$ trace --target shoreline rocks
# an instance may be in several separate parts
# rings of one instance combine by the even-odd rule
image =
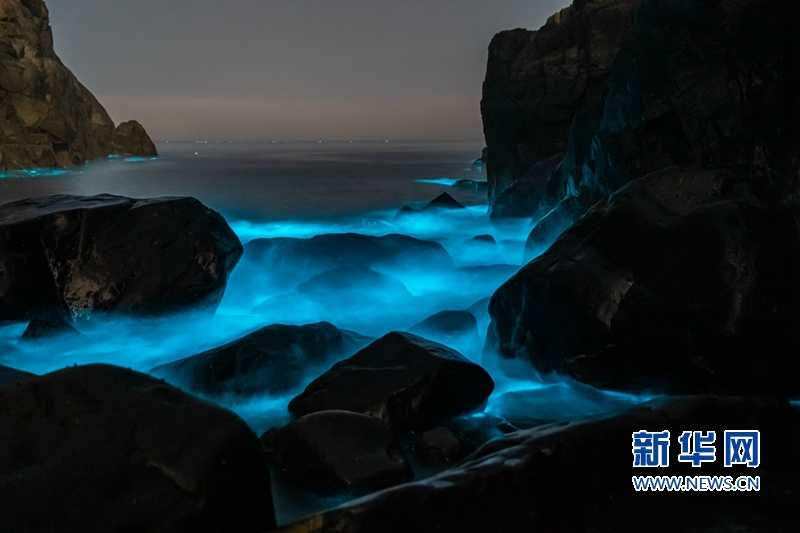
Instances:
[[[69,368],[24,381],[20,385],[0,388],[0,477],[0,498],[3,502],[0,524],[2,531],[158,531],[171,532],[188,531],[211,532],[232,530],[257,533],[275,527],[269,475],[258,440],[244,422],[235,414],[199,400],[146,375],[109,365],[89,365]]]
[[[222,296],[229,276],[242,254],[241,244],[222,216],[192,198],[160,198],[141,200],[109,195],[88,197],[57,195],[11,202],[0,206],[0,271],[3,275],[0,285],[0,320],[24,320],[29,313],[42,309],[67,308],[74,319],[93,312],[121,312],[139,314],[159,314],[205,306],[216,307]]]
[[[155,145],[139,122],[132,120],[119,124],[115,129],[112,140],[112,146],[114,154],[138,157],[157,157],[158,153]]]

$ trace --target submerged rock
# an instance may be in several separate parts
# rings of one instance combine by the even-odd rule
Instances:
[[[732,174],[678,168],[655,173],[629,184],[605,202],[600,203],[556,241],[553,246],[498,289],[490,301],[491,331],[501,358],[528,360],[540,373],[558,371],[600,388],[794,396],[800,393],[800,306],[800,208],[790,205],[768,207],[731,191],[741,190]]]
[[[258,439],[241,419],[230,412],[201,401],[141,373],[105,365],[90,365],[71,368],[27,380],[18,386],[0,388],[0,434],[11,438],[0,439],[0,499],[3,503],[0,524],[1,531],[162,531],[166,532],[193,531],[207,532],[226,531],[260,532],[275,527],[269,475]]]
[[[20,383],[32,378],[36,377],[36,375],[31,373],[0,365],[0,388],[3,387],[12,385],[16,383]]]
[[[284,427],[272,429],[262,435],[261,441],[269,462],[284,476],[297,483],[317,489],[333,488],[344,485],[376,489],[397,484],[412,478],[413,474],[409,465],[401,454],[396,437],[386,424],[372,417],[347,411],[323,411],[303,416]]]
[[[679,397],[650,403],[625,414],[611,418],[517,432],[488,443],[457,466],[428,479],[391,488],[331,510],[307,517],[277,530],[281,532],[311,530],[321,533],[342,531],[396,533],[484,533],[490,530],[517,533],[540,531],[571,533],[578,531],[646,531],[656,533],[680,531],[714,532],[725,531],[791,531],[800,519],[800,510],[794,503],[800,495],[800,459],[795,451],[800,444],[800,416],[787,404],[757,398],[713,397]],[[702,496],[681,491],[639,492],[632,487],[632,477],[666,473],[671,476],[759,476],[760,490],[746,493],[747,505],[738,491],[703,492]],[[723,467],[724,431],[732,428],[759,429],[765,451],[757,468],[736,465]],[[669,469],[633,468],[632,434],[644,429],[655,431],[670,430]],[[716,431],[716,461],[697,468],[677,460],[680,448],[676,439],[688,428]]]
[[[420,209],[421,212],[424,212],[441,209],[448,210],[461,210],[466,209],[464,205],[459,202],[446,192],[444,192]]]
[[[354,348],[353,342],[347,335],[333,325],[325,322],[303,326],[277,325],[267,326],[225,345],[152,369],[151,374],[169,379],[193,391],[209,395],[232,394],[243,396],[268,393],[275,394],[288,391],[297,386],[309,369],[320,367],[338,359]]]
[[[495,385],[487,372],[452,349],[409,333],[391,332],[349,358],[336,364],[328,371],[308,385],[304,392],[290,402],[289,411],[296,416],[327,410],[345,410],[369,415],[386,422],[397,431],[425,428],[454,415],[474,409],[487,399]]]
[[[473,337],[477,339],[478,335],[478,326],[476,318],[469,311],[458,311],[448,310],[436,313],[415,325],[410,328],[411,332],[423,336],[437,336],[447,339],[454,337]]]
[[[452,186],[453,188],[473,191],[478,192],[486,192],[488,189],[488,182],[482,180],[458,179]],[[479,169],[483,169],[483,164],[481,161]],[[473,168],[474,170],[474,163]]]
[[[296,292],[316,302],[324,308],[337,308],[348,307],[361,300],[370,302],[374,305],[399,305],[414,298],[404,284],[391,277],[358,265],[351,265],[336,268],[318,275],[298,285]]]
[[[114,153],[121,155],[126,155],[138,157],[156,157],[158,154],[155,145],[142,126],[139,122],[132,120],[118,125],[114,131],[112,145]]]
[[[263,270],[270,274],[279,275],[282,283],[302,281],[327,271],[346,266],[360,266],[372,269],[411,268],[453,268],[453,259],[440,244],[404,235],[392,234],[378,237],[353,233],[339,234],[323,234],[308,239],[286,238],[256,239],[246,244],[244,263]]]
[[[47,8],[42,0],[0,0],[0,73],[0,101],[2,105],[0,116],[0,169],[11,169],[81,165],[84,161],[107,156],[111,151],[111,143],[114,125],[108,114],[96,99],[63,64],[54,51],[52,32]]]
[[[0,320],[22,320],[36,310],[64,307],[75,317],[95,311],[146,314],[170,312],[200,306],[216,307],[222,296],[229,276],[242,254],[241,244],[222,216],[192,198],[162,198],[139,200],[109,195],[87,197],[58,195],[17,201],[0,206],[0,274]]]
[[[63,336],[82,337],[83,335],[70,323],[71,317],[66,313],[61,310],[51,309],[46,309],[36,312],[21,336],[21,340],[26,341],[31,341]]]

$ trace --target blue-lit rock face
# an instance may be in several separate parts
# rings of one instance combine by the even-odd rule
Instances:
[[[63,308],[77,318],[96,312],[121,312],[147,314],[170,312],[192,307],[217,305],[223,294],[228,277],[242,255],[241,243],[221,216],[192,198],[169,198],[138,200],[101,194],[93,197],[56,196],[24,200],[0,206],[0,269],[3,275],[0,285],[0,320],[22,320],[32,312],[40,309]]]
[[[327,372],[309,384],[305,391],[289,403],[289,411],[297,416],[325,410],[344,410],[370,415],[386,422],[394,429],[401,430],[424,428],[450,417],[476,408],[489,396],[494,388],[494,383],[486,371],[450,348],[408,333],[391,332],[351,357],[335,365]]]
[[[276,325],[267,326],[223,346],[152,369],[150,374],[166,378],[171,382],[201,394],[218,396],[228,394],[242,396],[258,394],[279,394],[292,389],[301,383],[303,375],[316,369],[322,371],[325,365],[336,361],[362,347],[360,342],[327,322],[302,326]]]
[[[657,390],[675,392],[779,395],[786,397],[800,395],[800,338],[798,334],[800,290],[800,211],[795,205],[769,206],[746,194],[747,186],[732,173],[676,169],[657,172],[630,184],[597,206],[559,238],[554,245],[499,288],[490,301],[491,325],[488,341],[504,361],[519,359],[530,362],[539,372],[563,372],[596,387],[626,390]]]
[[[275,527],[269,476],[257,437],[237,415],[195,398],[144,374],[106,365],[88,365],[27,379],[20,384],[0,388],[0,485],[0,499],[3,503],[0,524],[1,531],[124,531],[207,532],[224,531],[261,532]]]
[[[517,432],[490,442],[451,469],[424,480],[391,488],[332,510],[305,518],[277,530],[282,533],[307,530],[319,532],[448,533],[524,532],[543,531],[570,533],[580,531],[643,531],[665,533],[690,529],[697,531],[792,531],[800,518],[795,502],[800,495],[800,460],[796,451],[800,443],[800,419],[787,403],[755,398],[696,396],[657,400],[618,417]],[[690,497],[682,491],[642,494],[631,487],[631,476],[656,475],[650,470],[632,468],[631,434],[646,428],[660,428],[679,436],[688,427],[703,427],[720,434],[746,421],[759,421],[762,441],[772,443],[769,460],[765,450],[759,468],[725,468],[721,459],[703,466],[701,475],[690,463],[676,462],[677,452],[670,451],[669,476],[761,476],[760,491],[747,493],[747,505],[739,493],[704,493],[708,498]]]

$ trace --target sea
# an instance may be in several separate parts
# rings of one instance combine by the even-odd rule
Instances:
[[[270,273],[245,257],[230,278],[226,293],[216,313],[184,313],[157,318],[95,317],[76,324],[84,339],[65,338],[37,343],[18,342],[26,323],[0,325],[0,364],[40,374],[77,364],[104,362],[143,371],[228,343],[268,324],[303,324],[324,321],[374,339],[393,330],[407,330],[434,313],[445,310],[471,310],[479,323],[477,336],[435,338],[488,369],[498,386],[483,410],[469,416],[503,418],[523,429],[545,421],[564,422],[616,412],[651,398],[600,392],[556,376],[539,376],[523,364],[517,374],[499,370],[495,354],[483,352],[485,335],[489,323],[488,300],[497,288],[523,267],[523,250],[531,221],[490,223],[486,192],[454,187],[461,180],[486,181],[485,168],[477,161],[484,145],[480,142],[248,142],[206,141],[159,142],[157,158],[112,157],[74,169],[41,169],[0,174],[0,203],[53,194],[93,195],[106,193],[138,198],[192,196],[223,215],[243,243],[262,238],[291,237],[304,239],[323,234],[358,233],[375,236],[401,234],[440,243],[453,259],[445,264],[413,263],[382,273],[403,284],[412,297],[389,302],[383,287],[366,287],[355,296],[338,297],[334,288],[325,302],[311,302],[294,294],[284,279],[270,279]],[[239,414],[257,434],[290,421],[287,405],[320,371],[313,368],[297,388],[285,394],[252,397],[218,396],[206,399]],[[310,512],[333,506],[358,495],[348,493],[320,496],[282,486],[274,487],[278,523],[286,523]],[[418,208],[445,192],[464,205],[465,209],[395,216],[403,205]]]

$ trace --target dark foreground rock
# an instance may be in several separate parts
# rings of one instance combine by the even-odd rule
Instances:
[[[645,405],[615,418],[523,431],[488,443],[456,467],[429,479],[391,488],[324,513],[314,515],[278,530],[282,532],[297,531],[364,533],[417,533],[554,532],[590,532],[645,531],[655,533],[682,531],[713,533],[724,531],[792,531],[800,519],[800,509],[795,505],[800,493],[800,459],[795,451],[800,444],[800,419],[788,404],[755,398],[681,397]],[[759,476],[760,492],[639,492],[632,487],[632,476]],[[724,430],[759,428],[764,449],[758,469],[739,465],[723,468]],[[641,430],[670,431],[669,468],[633,468],[632,434]],[[704,464],[700,469],[678,461],[679,448],[678,437],[690,427],[717,431],[716,462]]]
[[[349,358],[336,364],[327,372],[309,384],[305,391],[290,402],[289,411],[296,416],[327,410],[346,410],[373,416],[390,424],[397,431],[424,428],[454,415],[476,408],[491,394],[494,384],[488,373],[453,350],[409,333],[391,332]]]
[[[36,312],[21,336],[21,340],[26,341],[32,341],[57,337],[70,336],[74,338],[83,336],[71,323],[71,317],[62,310],[58,309],[45,309]]]
[[[54,51],[52,34],[47,7],[42,0],[0,0],[0,101],[2,105],[0,116],[0,169],[9,169],[81,165],[86,160],[104,157],[110,154],[114,124],[103,107],[63,64]]]
[[[34,374],[12,368],[6,366],[0,365],[0,387],[4,387],[25,381],[36,376]]]
[[[143,127],[139,122],[132,120],[118,125],[114,131],[112,143],[113,150],[115,154],[139,157],[156,157],[158,154],[155,145]]]
[[[629,184],[593,209],[561,237],[545,254],[534,260],[497,290],[490,303],[491,333],[501,357],[529,361],[540,372],[560,371],[597,387],[630,390],[653,389],[675,392],[714,392],[792,396],[800,394],[800,279],[800,208],[790,205],[765,206],[746,194],[747,187],[727,172],[711,173],[679,168],[655,173]]]
[[[38,532],[177,531],[231,531],[260,532],[275,527],[269,476],[258,439],[241,419],[232,413],[196,399],[145,375],[104,364],[70,368],[25,381],[22,385],[0,389],[0,471],[1,530]]]
[[[540,214],[540,205],[545,193],[546,186],[553,172],[561,162],[562,156],[558,154],[536,164],[524,175],[509,185],[497,195],[489,210],[489,215],[491,220],[506,218],[523,218],[530,219]]]
[[[346,411],[323,411],[304,416],[281,428],[275,428],[262,435],[261,441],[268,460],[282,475],[295,482],[316,489],[328,489],[343,485],[375,489],[397,484],[412,478],[413,473],[400,451],[397,438],[385,423],[373,417]]]
[[[243,396],[268,393],[273,394],[284,392],[298,385],[308,370],[328,364],[340,358],[353,348],[354,342],[348,335],[329,323],[319,323],[301,326],[281,325],[267,326],[227,344],[187,358],[156,367],[149,372],[194,391],[209,395],[232,394]]]
[[[142,314],[169,312],[200,306],[216,307],[222,296],[229,276],[242,254],[241,244],[222,216],[192,198],[163,198],[140,200],[108,195],[88,197],[58,195],[17,201],[0,206],[0,320],[23,320],[31,311],[61,307],[69,309],[74,318],[95,311],[106,312],[117,311]]]

